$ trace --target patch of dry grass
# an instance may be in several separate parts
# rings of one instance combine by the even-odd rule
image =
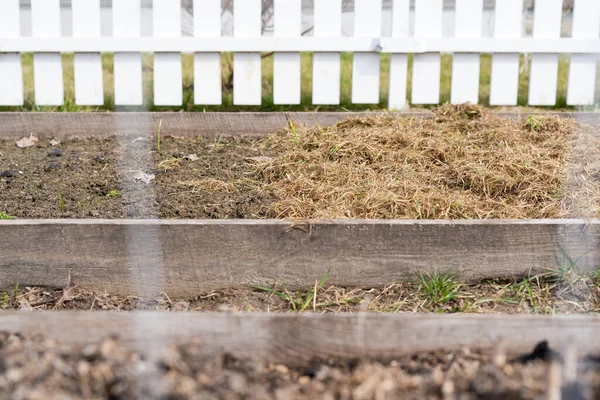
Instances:
[[[387,116],[352,119],[328,128],[293,128],[285,133],[271,136],[268,140],[278,156],[258,166],[258,175],[279,199],[272,207],[273,217],[292,219],[329,219],[352,218],[383,219],[421,219],[554,218],[563,217],[566,212],[563,202],[566,160],[575,125],[572,121],[555,117],[534,116],[522,121],[502,119],[483,107],[468,105],[455,106],[445,105],[437,110],[433,119],[418,119]]]
[[[124,297],[89,291],[73,285],[60,289],[33,287],[12,287],[0,293],[0,310],[113,310],[118,311],[141,310],[170,311],[212,311],[277,312],[303,311],[312,312],[410,312],[511,314],[600,313],[600,274],[579,273],[575,268],[566,268],[517,280],[501,281],[495,280],[469,284],[461,282],[453,275],[439,275],[437,282],[434,276],[415,277],[412,281],[391,283],[383,287],[373,288],[342,287],[324,284],[301,290],[281,289],[281,284],[275,285],[271,291],[247,287],[223,289],[200,294],[193,298],[173,298],[165,294],[153,299],[130,296]],[[438,289],[449,289],[453,296],[441,296]],[[307,303],[306,307],[299,306],[303,301]]]

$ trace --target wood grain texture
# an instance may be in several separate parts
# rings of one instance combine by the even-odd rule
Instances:
[[[220,288],[247,285],[269,285],[280,280],[293,288],[310,287],[331,268],[329,283],[344,286],[377,287],[396,281],[412,279],[419,273],[452,270],[468,281],[496,278],[520,277],[547,271],[565,264],[565,255],[578,260],[579,269],[594,270],[600,263],[600,221],[566,220],[479,221],[341,220],[295,225],[288,221],[276,220],[0,220],[0,281],[7,285],[63,287],[70,276],[81,287],[122,295],[154,296],[164,292],[172,296],[190,296]]]
[[[541,340],[548,340],[551,347],[560,350],[567,340],[576,343],[579,352],[600,351],[600,341],[594,340],[600,327],[600,319],[596,317],[576,316],[440,315],[343,314],[331,315],[299,314],[262,314],[130,312],[126,313],[102,312],[56,312],[28,313],[8,312],[0,314],[0,331],[19,332],[26,334],[42,333],[49,338],[74,344],[92,344],[116,334],[123,343],[145,353],[158,352],[173,344],[200,343],[199,355],[213,356],[225,352],[241,358],[256,358],[293,365],[303,365],[315,359],[341,358],[377,358],[390,359],[404,355],[444,349],[457,350],[465,346],[475,349],[490,349],[502,338],[510,356],[529,351]]]
[[[161,134],[182,137],[192,137],[203,136],[208,138],[223,137],[264,136],[288,127],[288,121],[292,120],[297,124],[329,126],[353,117],[392,115],[417,118],[429,118],[434,115],[429,112],[367,112],[300,112],[280,113],[276,112],[264,113],[257,112],[207,113],[131,112],[119,113],[33,113],[8,112],[0,114],[0,138],[11,138],[24,136],[33,133],[41,137],[67,138],[72,137],[104,137],[123,134],[156,135],[159,120],[163,120]],[[581,123],[600,123],[600,113],[538,113],[542,115],[552,115],[572,118]],[[521,113],[498,113],[502,118],[521,119],[533,114]]]

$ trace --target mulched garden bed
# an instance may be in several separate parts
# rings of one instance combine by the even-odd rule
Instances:
[[[598,216],[600,192],[600,138],[595,127],[584,127],[566,119],[548,116],[531,116],[519,121],[502,119],[482,107],[445,105],[438,109],[433,119],[418,119],[386,116],[349,120],[327,128],[307,128],[290,124],[289,129],[264,138],[242,139],[190,140],[171,137],[153,138],[124,135],[107,139],[73,139],[60,142],[42,136],[31,148],[17,148],[15,140],[0,140],[0,218],[265,218],[308,219],[339,218],[413,219],[552,218]]]
[[[120,344],[116,338],[83,347],[69,344],[68,337],[59,343],[39,337],[24,337],[0,332],[0,398],[47,399],[81,398],[92,399],[223,399],[244,398],[267,399],[393,399],[400,398],[523,399],[554,398],[562,393],[565,398],[593,398],[598,396],[600,388],[600,368],[597,357],[586,354],[572,371],[562,355],[541,342],[531,353],[509,359],[502,344],[488,351],[442,351],[416,354],[391,360],[316,360],[300,368],[266,362],[236,359],[226,353],[211,359],[199,355],[202,344],[195,343],[162,348],[156,355],[147,358]],[[577,379],[570,383],[566,378]]]

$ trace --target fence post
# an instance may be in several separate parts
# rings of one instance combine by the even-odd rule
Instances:
[[[273,77],[273,96],[274,104],[300,104],[301,100],[301,70],[300,53],[275,53],[273,61],[274,76]],[[274,0],[274,37],[300,37],[302,27],[301,0]]]
[[[490,105],[517,105],[518,99],[519,67],[519,53],[512,54],[493,54],[492,58],[490,92]],[[496,2],[495,9],[494,38],[515,39],[521,38],[523,14],[523,0],[504,0]]]
[[[194,100],[195,104],[211,105],[220,105],[222,102],[222,82],[220,58],[220,53],[195,53],[194,58]],[[194,32],[194,37],[213,38],[221,37],[221,0],[194,0],[193,6]]]
[[[0,106],[22,105],[24,101],[23,88],[23,81],[21,55],[20,53],[0,53]],[[5,0],[0,3],[0,37],[10,37],[15,38],[20,36],[20,17],[19,0]]]
[[[379,104],[380,80],[380,57],[379,53],[354,53],[353,58],[352,85],[352,103],[373,104]],[[367,37],[376,38],[381,37],[382,4],[382,0],[355,0],[355,10],[354,14],[355,20],[354,37]]]
[[[469,102],[477,105],[479,99],[480,54],[465,54],[455,53],[453,57],[451,99],[451,104],[457,104]],[[455,37],[460,38],[480,38],[482,34],[483,0],[457,0],[455,8]]]
[[[568,81],[567,102],[568,105],[594,105],[597,57],[597,54],[572,54],[570,58],[569,77]],[[572,38],[591,39],[598,39],[600,31],[600,2],[597,0],[578,0],[574,3]]]
[[[176,106],[182,104],[183,91],[182,82],[182,62],[180,53],[170,52],[166,53],[154,53],[154,104],[161,106]],[[153,36],[156,38],[172,38],[181,36],[181,7],[180,2],[171,0],[153,0]]]
[[[103,90],[103,80],[102,61],[100,53],[80,53],[74,55],[74,72],[75,102],[79,105],[102,105],[104,101]],[[100,0],[72,0],[72,13],[73,37],[83,37],[92,38],[101,36]]]
[[[415,54],[413,60],[412,99],[412,104],[439,104],[440,94],[441,64],[441,58],[439,53],[427,53],[425,54]],[[420,39],[431,38],[438,38],[442,36],[443,0],[415,0],[415,37]]]
[[[234,104],[239,105],[260,105],[262,100],[261,69],[261,53],[234,53],[234,63],[233,90]],[[234,36],[240,38],[261,38],[261,4],[261,0],[234,0]]]
[[[143,104],[142,69],[142,61],[140,53],[126,53],[114,53],[114,97],[115,105],[123,105],[134,106]],[[113,36],[119,38],[128,38],[139,37],[141,32],[141,7],[140,0],[119,0],[113,2]]]
[[[340,52],[329,52],[327,53],[314,53],[313,58],[313,74],[312,103],[315,105],[336,105],[340,103],[341,85],[340,87],[341,71]],[[342,33],[342,0],[314,0],[314,36],[318,38],[340,37]]]
[[[388,105],[389,109],[403,109],[407,107],[408,58],[407,54],[391,54],[390,59],[390,68]],[[408,38],[409,34],[410,4],[410,0],[394,0],[392,14],[392,37],[397,38]]]
[[[528,104],[535,106],[551,106],[556,104],[556,98],[558,75],[558,54],[532,54],[531,57]],[[561,30],[562,6],[562,0],[546,0],[542,1],[536,1],[534,9],[534,17],[533,38],[560,38]]]
[[[62,69],[62,55],[58,53],[34,53],[34,75],[35,103],[38,105],[62,105],[64,101],[63,70]],[[60,17],[60,4],[59,0],[31,0],[32,16],[32,36],[43,38],[57,38],[61,36]]]

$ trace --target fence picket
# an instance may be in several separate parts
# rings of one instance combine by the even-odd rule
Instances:
[[[76,53],[74,56],[74,69],[75,103],[81,105],[102,105],[104,101],[103,90],[102,61],[100,53]],[[101,29],[100,0],[72,0],[73,37],[101,37]]]
[[[21,53],[0,53],[0,106],[23,105],[23,83]],[[19,0],[4,0],[0,5],[0,37],[20,37],[20,17]]]
[[[492,54],[490,97],[490,105],[516,105],[518,100],[519,60],[519,54]],[[523,9],[523,0],[504,0],[496,2],[495,11],[495,27],[494,38],[515,39],[521,38]]]
[[[380,57],[378,53],[354,53],[353,58],[352,83],[352,103],[375,104],[379,103],[380,79]],[[354,37],[380,37],[382,29],[382,0],[355,0],[355,10],[354,14],[355,20]]]
[[[555,105],[556,101],[556,97],[558,76],[558,54],[532,54],[531,57],[528,104],[534,106]],[[533,38],[559,38],[561,33],[562,4],[563,0],[545,0],[536,2],[534,10],[534,17]]]
[[[123,105],[130,106],[143,104],[142,69],[142,61],[140,53],[127,53],[114,53],[114,97],[115,105]],[[113,36],[119,38],[132,38],[139,37],[141,33],[141,7],[140,0],[121,0],[113,2]]]
[[[341,64],[339,52],[326,53],[314,53],[313,58],[313,74],[312,103],[315,105],[336,105],[340,103],[340,96]],[[342,0],[314,0],[314,36],[318,38],[339,37],[342,35]]]
[[[154,53],[154,101],[155,105],[164,106],[172,106],[181,105],[183,100],[182,71],[182,61],[180,53]],[[154,37],[161,38],[169,38],[181,36],[181,4],[172,0],[153,0],[153,31]]]
[[[234,53],[234,66],[233,80],[234,104],[239,105],[260,105],[262,88],[261,83],[261,53]],[[261,0],[234,0],[234,36],[241,38],[256,38],[261,36],[262,29],[261,4]]]
[[[21,52],[33,53],[35,103],[39,105],[60,105],[65,101],[61,53],[74,53],[75,103],[82,105],[102,105],[104,101],[102,53],[114,52],[114,105],[144,105],[142,53],[154,53],[154,105],[181,106],[183,98],[182,53],[194,53],[194,104],[222,104],[221,52],[233,52],[233,103],[239,105],[260,105],[262,100],[261,52],[273,52],[273,103],[278,104],[301,104],[302,84],[301,52],[313,52],[313,105],[339,104],[341,99],[341,52],[353,53],[351,99],[353,103],[378,104],[380,100],[380,53],[390,53],[388,108],[402,109],[408,106],[408,53],[414,53],[411,102],[415,104],[436,104],[440,102],[441,53],[453,53],[451,103],[479,102],[480,53],[492,53],[490,105],[517,105],[519,96],[520,53],[531,54],[528,105],[551,106],[556,104],[558,76],[558,54],[571,54],[567,99],[569,105],[594,105],[600,28],[600,3],[596,0],[575,0],[572,38],[561,38],[563,0],[538,1],[534,9],[533,39],[521,37],[524,0],[504,0],[494,3],[494,39],[482,39],[483,0],[455,0],[455,38],[442,38],[443,0],[392,0],[392,38],[382,36],[383,0],[354,0],[354,38],[342,38],[342,0],[314,0],[314,38],[302,38],[302,0],[273,0],[271,10],[261,10],[262,0],[233,0],[233,18],[234,38],[221,38],[222,0],[193,0],[193,17],[175,0],[143,0],[153,4],[153,36],[140,39],[142,23],[142,0],[112,1],[113,39],[101,37],[101,0],[71,0],[73,37],[61,38],[61,0],[31,0],[32,37],[20,38],[20,0],[2,0],[0,7],[0,106],[22,105],[25,99]],[[186,33],[193,19],[193,38],[182,38],[182,12],[186,17]],[[409,37],[410,5],[415,2],[414,37]],[[273,21],[274,37],[262,37],[262,31]]]
[[[301,72],[300,53],[274,53],[273,99],[275,104],[300,104],[301,98]],[[301,37],[301,0],[274,0],[274,37]]]
[[[194,100],[195,104],[211,105],[218,105],[222,103],[222,84],[220,58],[220,53],[195,53],[194,58]],[[194,20],[194,36],[208,38],[217,37],[221,36],[221,0],[194,0],[193,6]]]
[[[400,110],[407,107],[407,88],[408,58],[407,54],[392,54],[390,57],[390,68],[388,105],[389,109],[396,109]],[[392,37],[399,38],[404,38],[409,37],[410,0],[394,0],[392,14]]]
[[[417,104],[435,104],[439,103],[440,94],[441,62],[441,58],[439,53],[428,53],[424,54],[415,54],[413,60],[412,99],[412,103]],[[443,0],[415,0],[415,37],[424,38],[438,38],[442,36]]]
[[[62,105],[64,101],[62,58],[60,53],[34,53],[34,79],[35,101],[36,105]],[[49,38],[60,37],[61,33],[60,24],[60,4],[59,0],[31,0],[32,30],[32,37]]]
[[[571,54],[568,83],[567,100],[567,105],[594,105],[597,57],[597,54]],[[598,38],[600,31],[600,2],[597,0],[577,0],[574,5],[572,38],[590,39]]]
[[[456,104],[469,102],[474,104],[478,104],[479,96],[480,54],[473,54],[455,53],[453,57],[451,97],[451,103]],[[455,17],[455,26],[456,28],[455,37],[462,38],[478,38],[482,36],[483,0],[456,0]]]

